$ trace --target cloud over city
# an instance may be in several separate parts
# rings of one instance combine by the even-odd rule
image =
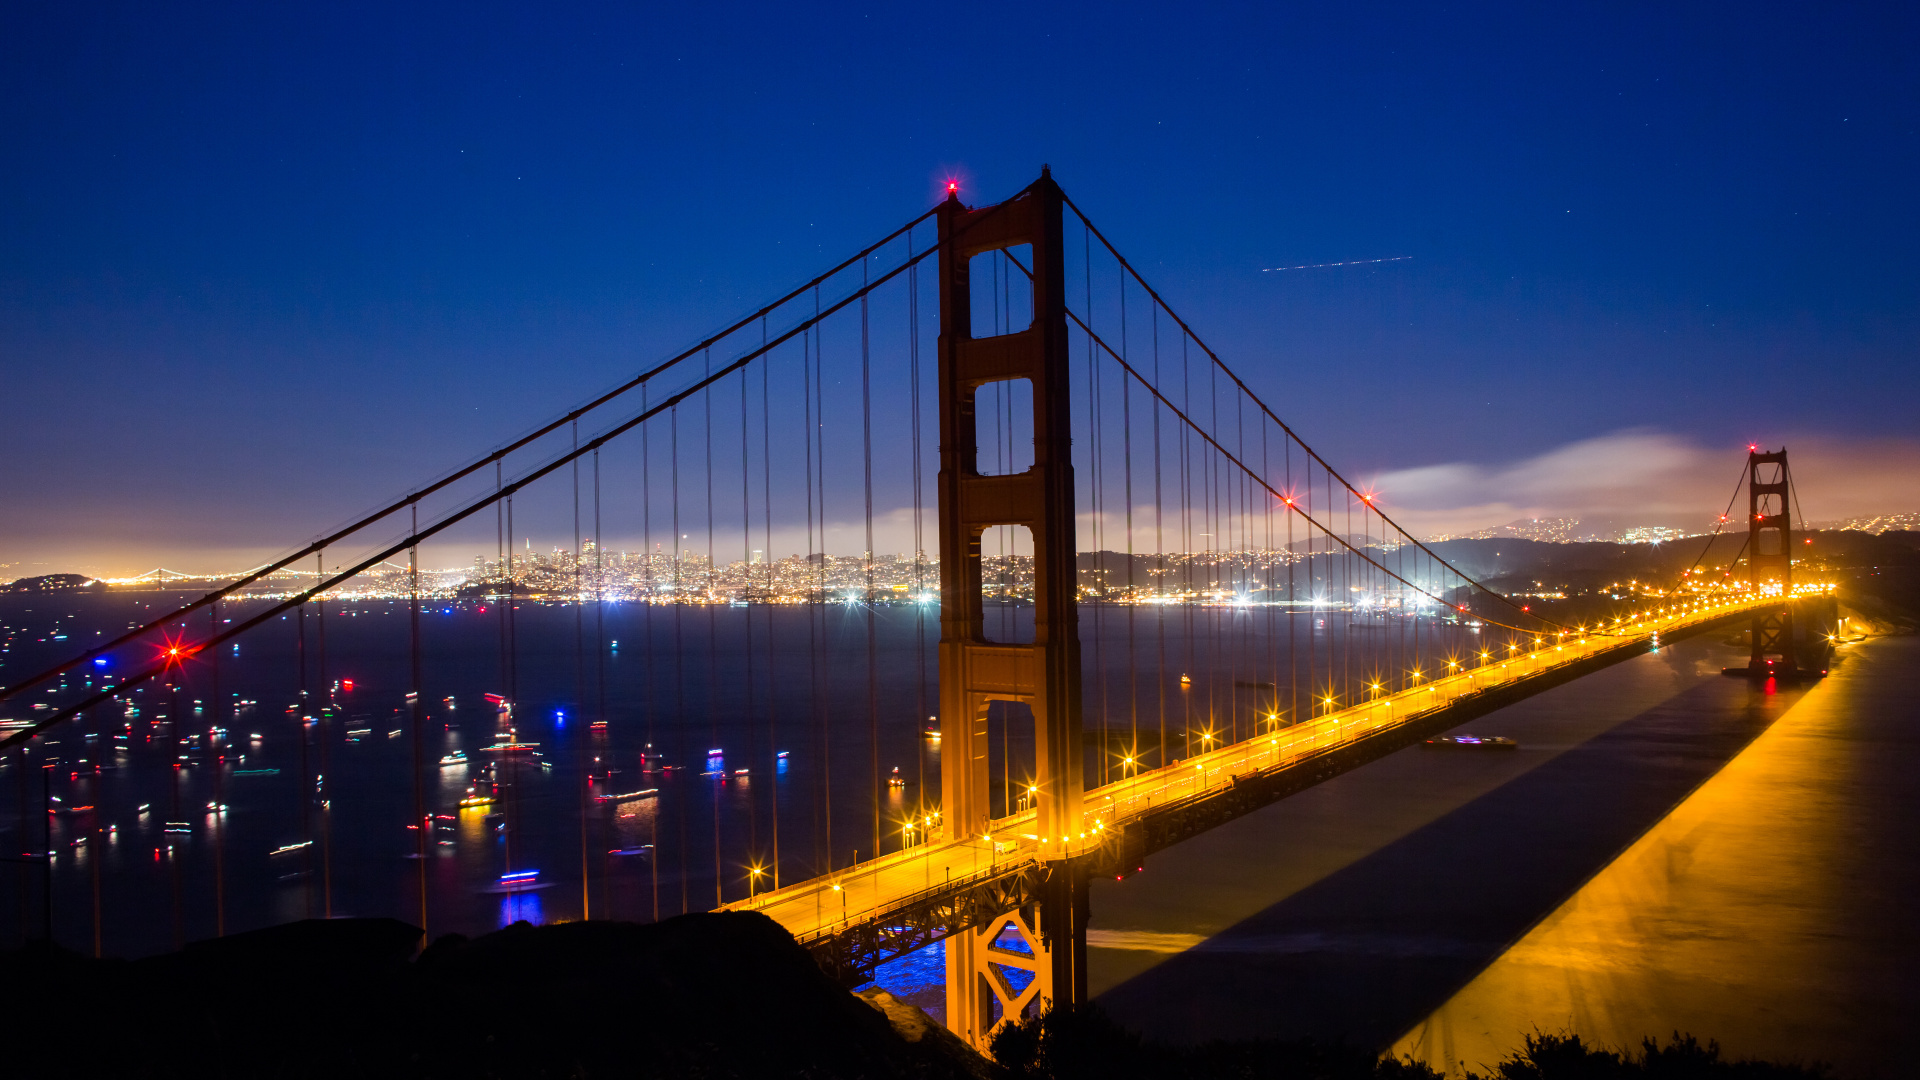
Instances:
[[[1662,524],[1696,528],[1716,517],[1732,498],[1744,464],[1744,447],[1708,447],[1670,433],[1647,430],[1626,430],[1566,444],[1525,459],[1501,463],[1447,462],[1393,470],[1371,478],[1387,511],[1417,535],[1456,534],[1505,524],[1517,519],[1563,517],[1615,528]],[[1855,440],[1818,436],[1786,441],[1803,514],[1812,522],[1920,509],[1920,441],[1900,439]]]

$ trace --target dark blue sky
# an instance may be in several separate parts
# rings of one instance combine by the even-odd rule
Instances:
[[[57,551],[281,547],[515,432],[750,309],[927,206],[949,173],[979,202],[1019,189],[1042,163],[1301,432],[1360,475],[1461,461],[1496,467],[1620,429],[1649,429],[1709,448],[1796,439],[1836,446],[1915,437],[1919,364],[1920,20],[1909,5],[1011,5],[523,6],[467,5],[9,5],[0,23],[0,501],[0,562],[34,563]],[[1261,268],[1395,256],[1394,264],[1271,273]]]

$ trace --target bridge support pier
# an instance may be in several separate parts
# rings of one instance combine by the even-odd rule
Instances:
[[[1086,932],[1090,910],[1089,877],[1085,870],[1072,862],[1055,863],[1043,894],[1040,928],[1049,959],[1053,1003],[1074,1007],[1087,1001]]]
[[[1053,971],[1044,937],[1038,930],[1034,907],[1007,912],[983,926],[952,935],[946,941],[947,985],[947,1022],[949,1029],[985,1054],[994,1034],[1003,1023],[1018,1019],[1030,1009],[1041,1010],[1053,996]]]
[[[1087,1000],[1085,925],[1088,913],[1088,875],[1064,862],[1054,864],[1038,903],[1010,911],[982,926],[949,936],[946,940],[948,1028],[982,1052],[988,1052],[993,1035],[1006,1023],[1043,1012],[1052,1005],[1073,1005]]]

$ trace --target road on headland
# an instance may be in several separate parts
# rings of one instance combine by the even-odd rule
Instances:
[[[1920,1013],[1920,930],[1911,901],[1920,888],[1920,728],[1920,638],[1905,636],[1844,647],[1830,677],[1814,686],[1748,747],[1393,1045],[1395,1055],[1413,1055],[1455,1075],[1468,1068],[1483,1073],[1529,1030],[1570,1030],[1602,1045],[1635,1048],[1642,1037],[1680,1031],[1718,1040],[1729,1056],[1828,1061],[1844,1075],[1901,1076],[1913,1069],[1912,1019]]]

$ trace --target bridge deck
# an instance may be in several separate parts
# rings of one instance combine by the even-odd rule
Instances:
[[[1408,726],[1463,698],[1506,687],[1615,651],[1648,645],[1654,635],[1680,633],[1776,599],[1705,604],[1610,631],[1606,636],[1570,637],[1503,660],[1495,659],[1419,685],[1207,752],[1088,791],[1081,831],[1070,837],[1034,836],[1032,810],[995,822],[989,834],[916,846],[728,905],[725,909],[762,911],[806,943],[877,919],[904,906],[1041,863],[1093,854],[1149,815],[1207,798],[1250,774],[1270,775],[1325,759],[1329,753],[1385,731]]]

